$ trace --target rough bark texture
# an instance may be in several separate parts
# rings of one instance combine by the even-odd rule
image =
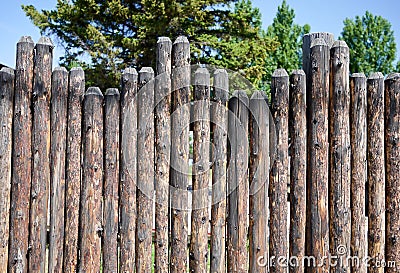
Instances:
[[[274,119],[276,131],[276,155],[275,159],[271,164],[269,194],[270,216],[270,255],[277,257],[287,257],[288,253],[287,218],[288,211],[287,207],[288,177],[288,127],[289,79],[288,75],[284,69],[278,69],[272,74],[271,93],[272,106],[271,111]],[[271,272],[286,272],[286,267],[281,265],[276,260],[271,266]]]
[[[248,195],[249,191],[248,178],[248,115],[248,109],[249,101],[245,91],[236,91],[233,96],[229,101],[228,132],[228,136],[230,143],[230,153],[228,173],[228,210],[227,233],[228,237],[227,242],[227,260],[228,272],[238,272],[243,273],[248,271],[248,252],[247,248],[248,214]]]
[[[189,156],[189,145],[190,101],[190,82],[191,78],[190,69],[190,46],[186,37],[181,36],[173,43],[172,58],[172,67],[174,67],[172,74],[172,85],[173,91],[172,95],[171,138],[171,177],[170,181],[171,215],[171,242],[170,273],[181,273],[187,271],[188,219],[187,213],[188,207],[188,195],[187,188],[188,184]]]
[[[120,237],[120,272],[134,272],[135,268],[135,251],[136,213],[136,184],[137,179],[136,175],[137,171],[137,101],[136,95],[138,75],[135,69],[129,68],[124,71],[122,78],[121,109],[121,143],[120,184],[119,188],[120,200],[120,225],[119,229]]]
[[[351,170],[351,158],[349,112],[350,101],[349,78],[349,49],[347,45],[344,41],[336,41],[333,46],[330,52],[331,57],[330,62],[330,129],[329,131],[330,135],[330,180],[329,199],[330,217],[329,221],[330,225],[330,252],[341,257],[346,257],[347,251],[350,250],[351,232],[350,190]],[[348,263],[344,263],[331,266],[331,272],[345,273],[349,271]],[[346,246],[346,253],[342,253],[339,247]]]
[[[155,147],[156,151],[155,158],[156,167],[155,174],[155,189],[156,193],[155,216],[155,273],[168,273],[169,263],[169,237],[169,199],[170,157],[171,139],[170,135],[171,129],[170,113],[171,101],[171,59],[172,43],[170,39],[166,37],[160,37],[157,44],[157,58],[156,62],[157,66],[155,84]]]
[[[105,155],[104,160],[104,189],[103,193],[104,197],[104,210],[103,215],[104,227],[104,235],[102,244],[103,256],[103,273],[118,273],[118,207],[119,197],[118,193],[119,183],[119,153],[120,149],[119,142],[120,109],[119,98],[120,95],[118,89],[110,88],[112,89],[107,89],[105,96],[104,131],[104,151]]]
[[[385,82],[385,127],[386,173],[386,261],[396,261],[396,267],[390,267],[386,268],[386,273],[399,272],[400,270],[400,73],[392,73],[387,78]]]
[[[210,249],[211,255],[210,268],[210,272],[226,272],[226,255],[225,251],[226,229],[226,203],[227,163],[228,119],[227,104],[229,93],[229,82],[228,73],[224,70],[216,70],[214,73],[214,95],[213,102],[211,106],[211,120],[213,136],[213,150],[212,159],[213,163],[212,170],[212,197],[211,220],[211,236]]]
[[[32,175],[29,237],[29,263],[29,272],[45,272],[46,262],[47,229],[48,219],[48,204],[50,181],[50,108],[51,86],[53,47],[51,40],[46,37],[42,37],[35,46],[35,62],[32,104],[33,114],[32,141],[32,154],[33,158]]]
[[[68,71],[64,68],[57,68],[53,71],[52,78],[51,115],[51,122],[50,126],[51,130],[50,171],[50,230],[49,253],[49,272],[63,272],[63,257],[64,235],[65,211],[65,173],[67,130],[67,111],[68,89]]]
[[[9,220],[11,187],[11,174],[12,152],[12,131],[14,92],[14,85],[15,75],[14,70],[7,68],[2,68],[0,72],[0,123],[2,127],[0,134],[0,272],[7,272],[9,244]]]
[[[65,195],[65,219],[64,242],[63,268],[63,272],[69,273],[73,273],[77,271],[79,218],[79,213],[81,177],[81,166],[82,122],[82,110],[81,99],[85,90],[85,76],[82,68],[74,68],[70,71],[69,78],[68,103],[67,117],[68,121],[67,128],[66,166],[66,179],[65,184],[66,188]]]
[[[366,228],[367,221],[366,214],[366,199],[367,163],[367,147],[366,92],[366,78],[364,74],[352,74],[350,81],[350,87],[351,101],[350,105],[351,147],[351,194],[350,198],[351,202],[351,255],[359,257],[361,259],[367,255]],[[353,266],[350,270],[354,273],[367,273],[367,268],[365,264],[360,263],[360,267]]]
[[[103,231],[102,212],[103,167],[103,96],[99,88],[90,87],[85,94],[83,105],[83,154],[82,183],[81,187],[80,218],[79,240],[80,242],[79,248],[80,252],[79,267],[78,273],[90,272],[99,273],[101,269],[101,239]]]
[[[269,182],[270,159],[269,154],[269,131],[270,113],[268,105],[268,101],[266,95],[260,91],[256,91],[251,98],[249,107],[250,111],[249,137],[250,141],[250,157],[249,176],[250,180],[249,197],[249,264],[249,273],[264,273],[268,272],[268,268],[257,263],[260,258],[263,257],[262,262],[267,261],[269,254],[269,243],[268,220],[269,216],[268,212],[269,202],[268,196]]]
[[[210,133],[210,76],[207,68],[198,68],[195,73],[194,78],[194,98],[193,115],[194,119],[193,142],[193,168],[192,173],[193,181],[191,227],[191,238],[189,254],[189,260],[190,272],[203,273],[207,272],[208,252],[208,243],[209,217],[208,211],[209,201],[210,155],[209,156],[210,149],[209,145]]]
[[[376,261],[382,261],[385,257],[385,167],[384,144],[384,76],[380,73],[374,73],[367,79],[367,125],[368,131],[367,136],[368,144],[367,148],[368,164],[368,252],[368,256],[372,258],[370,264],[374,265]],[[369,268],[368,272],[384,272],[384,268],[373,266]]]
[[[304,267],[302,261],[305,254],[306,210],[306,178],[307,156],[307,133],[306,110],[306,74],[301,70],[295,70],[290,77],[289,112],[290,158],[290,210],[289,247],[289,257],[298,257],[299,263],[295,266],[289,268],[290,272],[297,273],[304,273]]]
[[[308,111],[307,116],[308,125],[307,126],[308,159],[307,170],[307,204],[310,208],[307,212],[307,221],[306,225],[307,235],[306,242],[308,243],[307,254],[315,257],[317,263],[321,263],[323,256],[328,256],[329,252],[329,230],[328,207],[328,130],[329,86],[329,47],[323,39],[315,39],[311,45],[311,88],[307,106]],[[323,266],[311,266],[308,272],[328,272],[329,268],[327,263]]]

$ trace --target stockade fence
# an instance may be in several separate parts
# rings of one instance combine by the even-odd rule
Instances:
[[[97,87],[89,87],[85,92],[85,77],[83,69],[52,68],[52,42],[43,36],[35,46],[30,37],[24,37],[17,43],[16,69],[3,68],[0,73],[0,272],[306,272],[400,272],[400,74],[394,72],[385,78],[380,72],[369,75],[349,74],[349,50],[346,44],[327,33],[312,33],[304,37],[303,70],[293,71],[290,76],[281,68],[272,74],[271,103],[262,92],[257,91],[249,98],[244,90],[233,91],[228,71],[200,66],[191,72],[189,41],[181,36],[173,43],[167,37],[160,38],[157,44],[156,74],[152,68],[126,69],[122,76],[120,89],[107,89],[104,96]],[[358,265],[351,262],[325,259],[332,256],[361,258]],[[190,156],[190,130],[193,130],[193,152]]]

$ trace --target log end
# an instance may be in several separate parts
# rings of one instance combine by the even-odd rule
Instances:
[[[305,72],[301,69],[297,70],[293,70],[292,72],[292,75],[296,75],[305,76]]]
[[[232,96],[232,98],[236,97],[237,98],[244,104],[247,106],[249,105],[249,99],[246,92],[243,90],[238,90],[234,91],[234,92]]]
[[[260,100],[260,99],[264,100],[268,100],[268,98],[265,92],[257,90],[255,91],[254,92],[251,97],[251,100]]]
[[[323,46],[327,47],[328,46],[324,39],[320,38],[317,38],[311,42],[311,44],[310,48],[316,47],[319,46]]]
[[[365,74],[363,73],[353,73],[351,76],[351,78],[366,78]]]
[[[1,73],[8,74],[13,76],[15,74],[14,69],[7,67],[3,67],[0,71]]]
[[[282,77],[288,77],[288,74],[285,69],[279,68],[280,69],[276,69],[273,73],[272,76],[273,78]]]
[[[59,72],[63,72],[68,73],[67,69],[64,67],[55,67],[53,71],[53,72],[57,72],[55,71]]]
[[[133,75],[138,75],[138,74],[135,68],[129,67],[125,69],[123,73],[125,76],[126,74]]]
[[[348,46],[346,42],[342,40],[339,40],[335,41],[332,47],[333,48],[348,48]]]
[[[195,85],[200,85],[209,86],[210,84],[210,76],[209,72],[207,68],[199,67],[195,72],[195,76],[194,74],[195,80]]]
[[[103,97],[103,95],[99,87],[89,87],[86,92],[85,95],[85,96],[89,96],[91,95]]]
[[[372,72],[368,78],[370,80],[372,80],[384,78],[383,74],[380,72],[373,72],[373,74]]]
[[[119,96],[120,94],[119,90],[116,88],[108,88],[105,93],[105,96]]]
[[[396,72],[392,72],[394,73],[390,73],[387,77],[386,80],[390,80],[394,81],[392,80],[396,81],[400,79],[400,73]]]
[[[22,36],[18,42],[19,43],[17,44],[22,43],[34,44],[34,42],[31,36]]]
[[[37,45],[42,45],[52,47],[54,47],[54,45],[52,41],[49,37],[44,36],[40,37],[40,38],[37,43]]]
[[[180,36],[175,40],[174,45],[177,44],[181,43],[188,44],[189,44],[189,42],[186,36]]]
[[[169,43],[168,44],[172,43],[171,39],[168,37],[161,36],[163,37],[159,37],[157,41],[157,44]]]
[[[152,67],[143,67],[139,72],[139,74],[146,74],[144,73],[154,74],[154,71]]]

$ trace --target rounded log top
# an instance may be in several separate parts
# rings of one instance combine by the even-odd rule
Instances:
[[[180,36],[175,40],[174,44],[183,43],[189,44],[189,42],[186,36]]]
[[[123,73],[124,74],[129,74],[136,75],[138,74],[135,68],[129,67],[125,69]]]
[[[154,71],[152,67],[142,67],[140,71],[139,70],[139,74],[149,73],[154,74]]]
[[[355,78],[366,78],[365,74],[363,73],[354,73],[350,75],[352,76],[350,77]]]
[[[333,33],[327,32],[310,32],[312,33],[308,33],[304,35],[304,37],[315,36],[334,36]]]
[[[157,43],[172,43],[171,39],[169,37],[161,36],[163,37],[159,37],[157,41]]]
[[[367,78],[372,80],[375,79],[379,79],[384,78],[383,74],[380,72],[373,72],[375,73],[371,73],[369,77]]]
[[[68,73],[67,69],[64,67],[55,67],[53,70],[53,72],[57,72],[55,71],[59,72],[63,72]]]
[[[75,67],[71,68],[70,72],[71,70],[71,72],[74,71],[82,71],[83,73],[83,71],[82,67]]]
[[[265,92],[257,90],[255,91],[254,92],[251,97],[251,100],[257,100],[261,99],[264,100],[268,99],[268,98]]]
[[[310,48],[312,48],[318,46],[328,46],[324,39],[320,38],[317,38],[311,42],[311,44]]]
[[[298,70],[294,70],[292,71],[292,75],[301,75],[305,76],[305,72],[301,69],[296,69]]]
[[[40,37],[37,43],[37,45],[44,45],[52,47],[54,47],[52,40],[49,37],[43,36],[41,37]]]
[[[99,87],[89,87],[86,92],[85,95],[85,96],[89,96],[91,95],[103,97],[103,95]]]
[[[110,88],[106,89],[105,95],[108,96],[119,96],[120,94],[119,90],[116,88]]]
[[[280,68],[278,69],[277,69],[273,72],[272,77],[288,77],[288,74],[285,69]]]
[[[22,36],[18,42],[19,43],[25,43],[34,44],[34,42],[32,38],[30,37],[32,36]]]
[[[243,103],[247,106],[248,106],[249,100],[249,99],[246,92],[243,90],[235,90],[232,95],[232,98],[237,98]]]
[[[13,75],[15,74],[14,69],[7,67],[3,67],[0,71],[0,72],[5,73],[12,75]]]
[[[332,47],[333,48],[348,48],[348,46],[346,42],[342,40],[339,40],[335,41]]]
[[[203,67],[200,67],[196,69],[195,74],[202,74],[209,75],[209,73],[208,69]]]
[[[228,76],[228,74],[226,70],[224,69],[216,69],[214,72],[214,76],[221,75],[219,74],[224,75]]]
[[[394,73],[390,73],[387,77],[386,80],[396,80],[400,79],[400,73],[396,72],[392,72]]]

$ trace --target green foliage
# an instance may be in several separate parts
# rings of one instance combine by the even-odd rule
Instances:
[[[393,31],[392,30],[389,21],[380,16],[375,16],[367,11],[363,17],[356,16],[354,20],[348,18],[344,20],[344,27],[340,39],[345,40],[350,49],[350,70],[352,73],[363,72],[367,75],[372,72],[380,72],[387,74],[393,71],[396,52],[396,45]]]
[[[259,10],[252,8],[250,0],[141,0],[137,1],[131,0],[58,0],[54,10],[38,10],[32,5],[22,7],[26,14],[39,29],[44,34],[55,36],[64,47],[67,54],[62,58],[61,63],[69,67],[73,64],[80,63],[86,70],[88,84],[100,86],[102,89],[118,85],[118,81],[121,71],[127,67],[140,68],[144,66],[154,66],[155,56],[155,47],[158,37],[167,36],[173,39],[180,35],[187,35],[192,45],[192,62],[199,63],[213,64],[240,71],[251,81],[257,84],[266,72],[262,70],[267,54],[274,49],[274,41],[262,36],[260,15]]]
[[[400,72],[400,59],[397,63],[396,67],[396,71],[399,72]]]
[[[293,9],[289,7],[285,0],[282,3],[278,8],[277,13],[273,21],[272,25],[268,27],[267,33],[267,37],[278,42],[278,49],[267,57],[267,63],[266,67],[267,75],[264,79],[264,84],[268,85],[270,82],[272,73],[275,69],[282,68],[286,69],[290,74],[292,70],[301,68],[302,60],[301,61],[302,47],[302,37],[311,30],[309,25],[300,26],[300,25],[294,23],[295,13]]]

